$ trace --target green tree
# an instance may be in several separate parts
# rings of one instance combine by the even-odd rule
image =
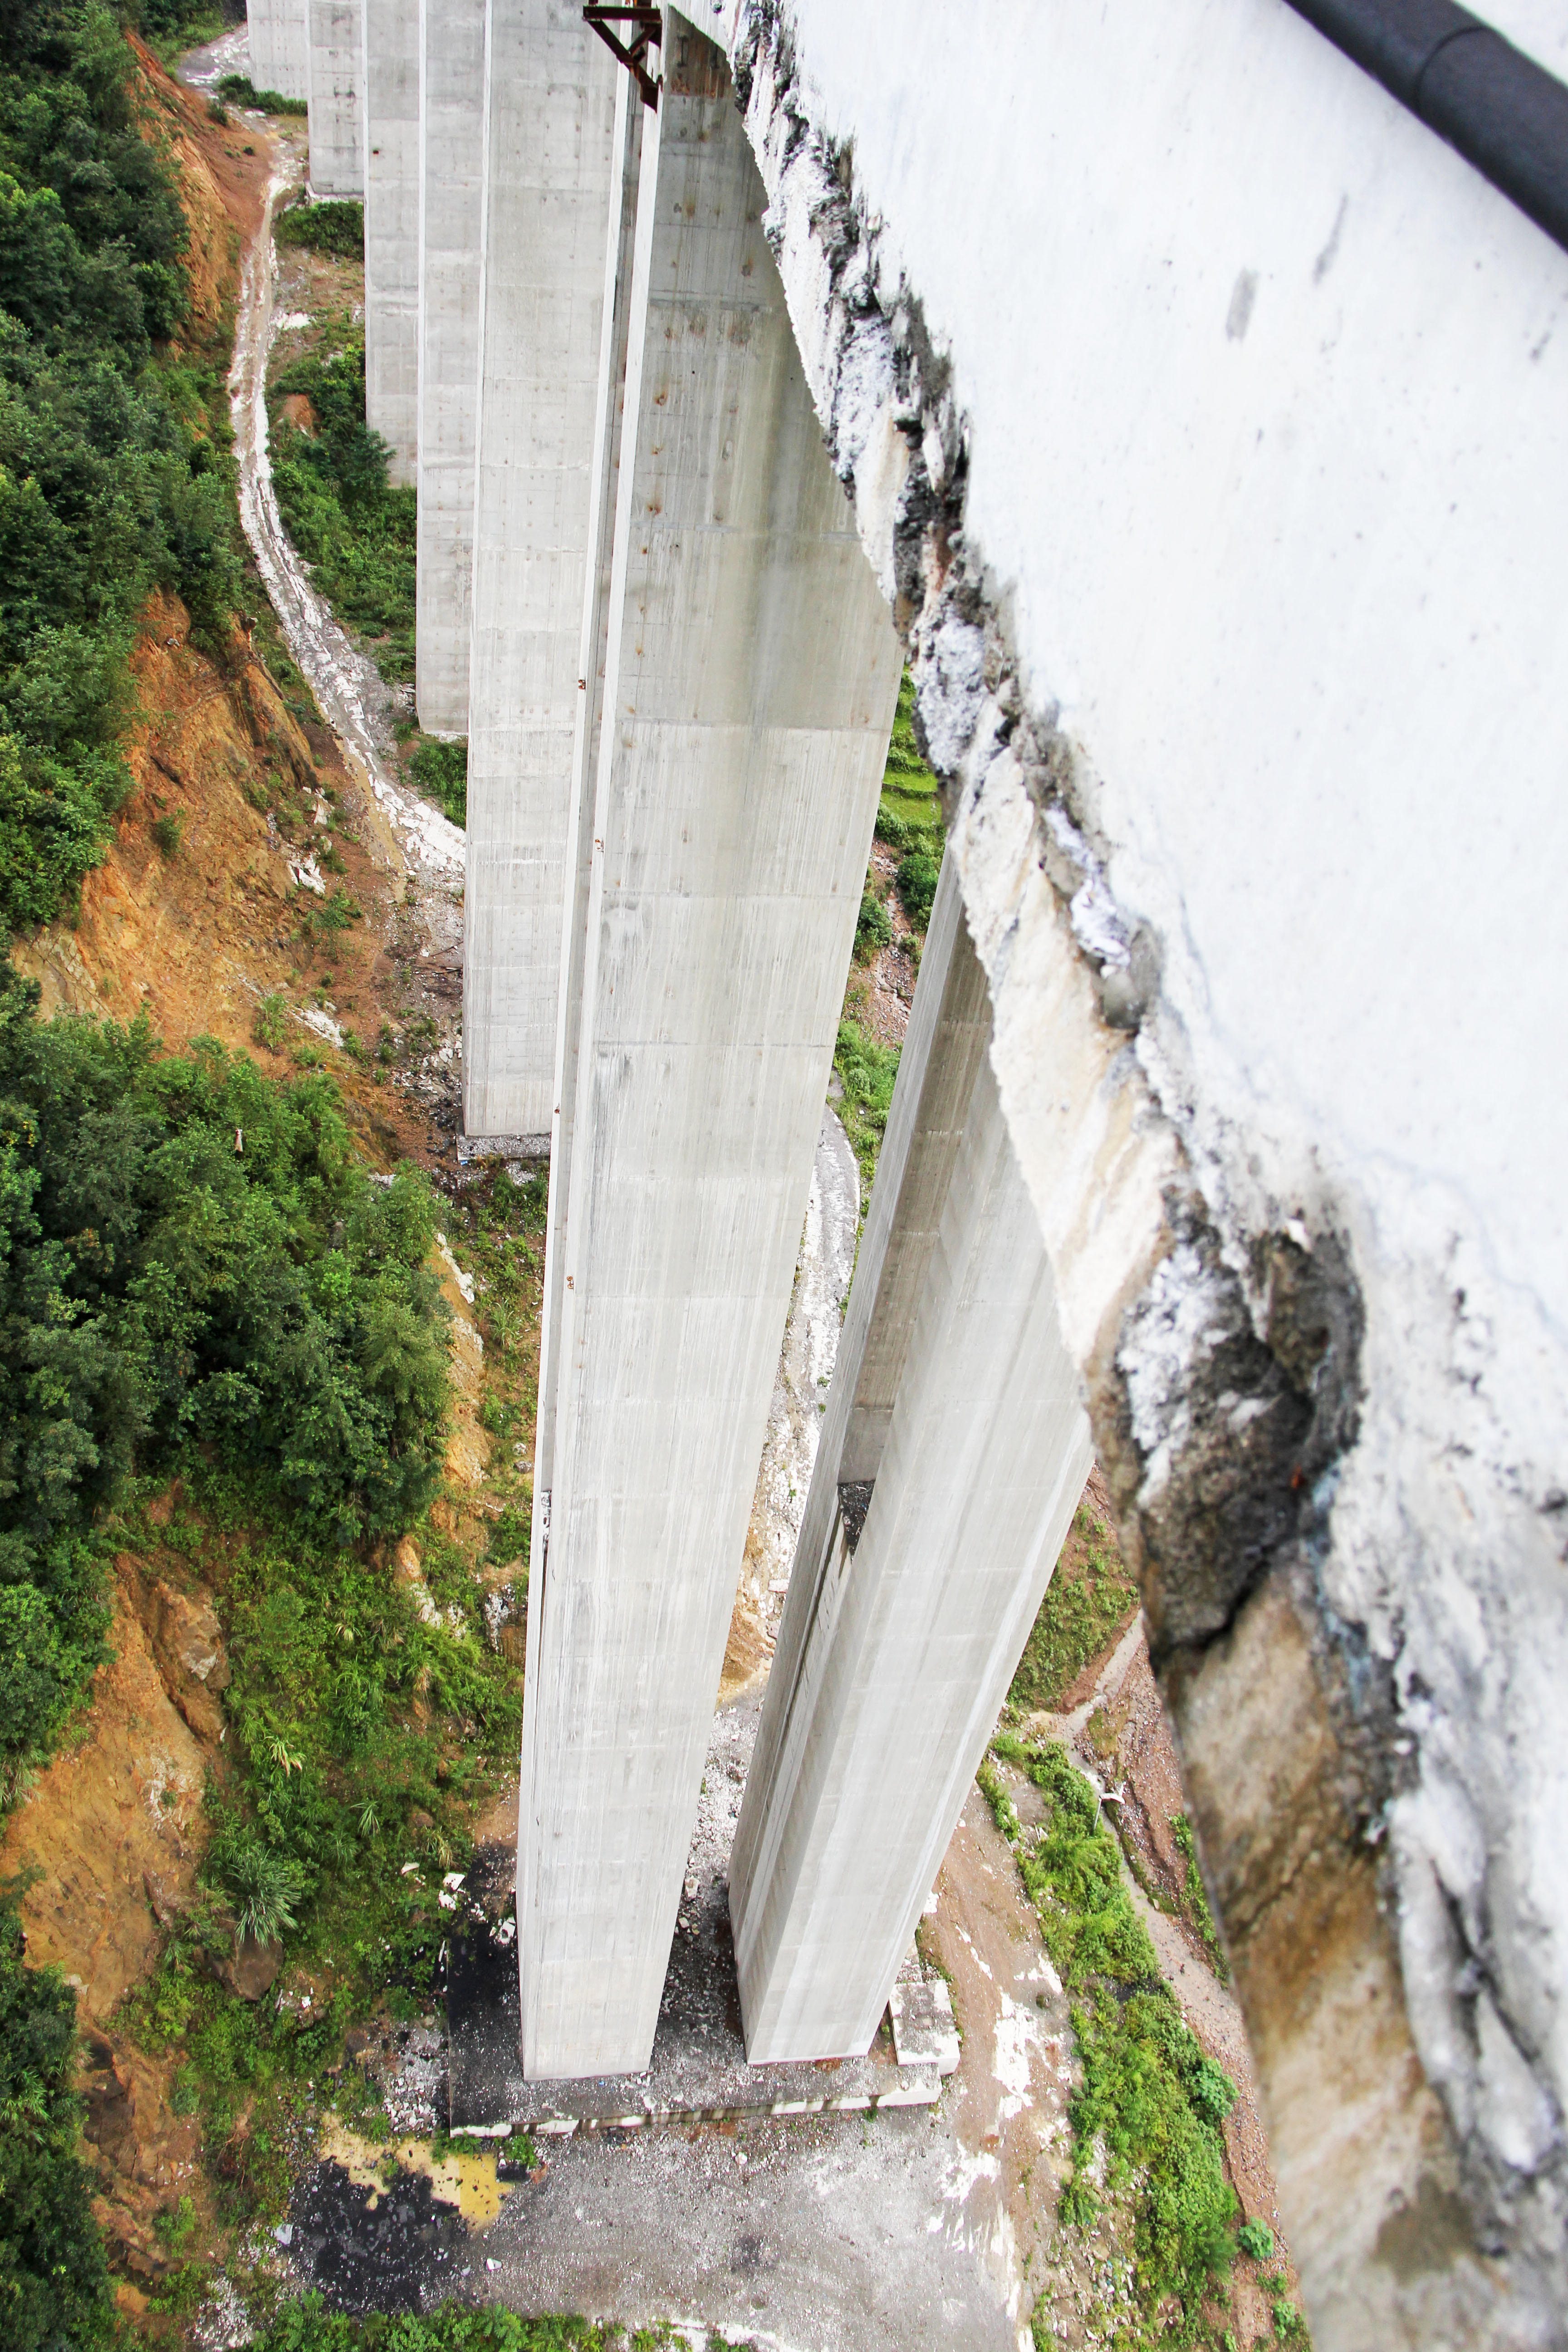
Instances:
[[[88,2179],[75,2154],[80,2105],[70,2086],[75,2041],[75,2000],[56,1971],[25,1968],[22,1934],[13,1901],[0,1901],[0,2339],[10,2352],[78,2352],[113,2340],[113,2321],[103,2249],[90,2210]]]

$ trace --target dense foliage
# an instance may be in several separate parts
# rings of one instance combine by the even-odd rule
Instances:
[[[1064,2190],[1061,2211],[1068,2222],[1092,2210],[1094,2151],[1103,2146],[1110,2185],[1136,2180],[1142,2298],[1150,2308],[1173,2291],[1195,2323],[1207,2285],[1233,2256],[1236,2201],[1226,2178],[1221,2126],[1236,2097],[1235,2085],[1196,2042],[1159,1971],[1154,1949],[1122,1882],[1120,1845],[1101,1818],[1096,1793],[1055,1743],[1030,1746],[999,1738],[994,1752],[1023,1768],[1047,1801],[1045,1824],[1034,1842],[1023,1836],[1016,1810],[993,1767],[982,1767],[981,1784],[1016,1852],[1026,1888],[1037,1907],[1048,1952],[1069,1995],[1083,2076],[1069,2106],[1076,2174]]]
[[[222,76],[217,85],[220,99],[268,115],[303,117],[308,115],[308,101],[266,89],[258,89],[247,76],[233,73]]]
[[[331,1081],[319,1076],[279,1086],[212,1042],[160,1061],[146,1026],[31,1019],[32,991],[9,976],[0,992],[0,1753],[15,1756],[44,1746],[99,1651],[89,1544],[94,1515],[133,1469],[168,1464],[198,1444],[294,1506],[302,1531],[337,1540],[405,1526],[432,1495],[439,1472],[447,1383],[437,1285],[423,1265],[435,1231],[431,1198],[421,1176],[407,1168],[385,1189],[374,1187],[356,1162]]]
[[[30,1970],[23,1965],[21,1931],[13,1903],[0,1899],[0,2341],[12,2352],[79,2352],[113,2339],[103,2248],[90,2210],[89,2182],[75,2153],[79,2104],[70,2086],[75,2038],[75,1999],[54,1970]]]
[[[186,311],[185,225],[170,172],[138,131],[129,79],[132,59],[116,18],[95,0],[46,0],[0,10],[0,918],[7,929],[47,919],[100,856],[128,778],[119,750],[133,705],[128,662],[138,609],[155,585],[177,591],[201,629],[216,632],[236,602],[239,575],[232,494],[183,387],[154,355]]]
[[[384,675],[392,682],[411,678],[414,671],[416,492],[388,484],[386,444],[365,424],[363,335],[342,329],[282,372],[272,390],[273,478],[285,527],[337,616],[365,636]],[[307,426],[290,422],[280,404],[292,395],[308,400],[312,422]]]
[[[363,205],[356,200],[327,199],[311,204],[299,203],[289,206],[277,219],[275,234],[279,246],[304,248],[344,259],[360,259],[363,250]]]

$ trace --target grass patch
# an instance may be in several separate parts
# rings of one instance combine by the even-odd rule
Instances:
[[[353,260],[363,258],[363,205],[357,200],[324,199],[314,203],[298,202],[289,206],[276,220],[274,234],[277,244],[283,248],[302,248],[336,258]]]
[[[626,2330],[615,2323],[602,2326],[579,2317],[555,2316],[524,2318],[504,2310],[447,2304],[428,2314],[351,2315],[328,2310],[314,2294],[287,2306],[254,2338],[254,2352],[652,2352],[682,2340],[664,2324]]]
[[[1051,1580],[1009,1690],[1007,1705],[1019,1713],[1055,1709],[1087,1664],[1101,1654],[1138,1604],[1138,1591],[1123,1564],[1112,1535],[1084,1504],[1079,1505],[1073,1524],[1081,1549],[1076,1567],[1068,1565],[1066,1551]]]
[[[1197,1854],[1195,1838],[1189,1817],[1184,1811],[1173,1817],[1172,1827],[1176,1845],[1184,1861],[1184,1895],[1190,1919],[1200,1934],[1214,1970],[1223,1984],[1230,1981],[1230,1969],[1207,1897]]]
[[[844,1092],[836,1108],[861,1169],[865,1201],[868,1199],[891,1101],[900,1059],[900,1047],[877,1042],[847,1011],[839,1024],[833,1062]]]
[[[854,943],[854,961],[837,1033],[833,1063],[844,1092],[835,1107],[855,1151],[863,1179],[863,1202],[868,1200],[898,1070],[900,1048],[874,1037],[863,1020],[868,981],[859,970],[891,942],[893,924],[877,890],[863,889]],[[897,878],[900,894],[915,934],[916,959],[924,942],[942,848],[943,829],[934,778],[920,754],[913,730],[913,684],[907,673],[901,680],[875,829],[878,840],[904,853]]]
[[[365,425],[363,334],[342,319],[327,321],[320,346],[282,370],[268,394],[274,480],[285,528],[338,618],[361,634],[388,682],[402,683],[415,675],[416,491],[389,484],[387,445]],[[315,424],[308,430],[284,415],[282,402],[293,394],[307,400]]]
[[[466,826],[467,741],[444,741],[426,740],[415,751],[409,762],[409,772],[418,793],[442,809],[454,825]]]
[[[1029,1838],[994,1766],[983,1765],[979,1783],[1012,1846],[1050,1955],[1069,1997],[1083,2078],[1069,2105],[1074,2171],[1062,2194],[1060,2215],[1067,2227],[1088,2222],[1098,2205],[1091,2170],[1102,2152],[1107,2189],[1129,2189],[1135,2198],[1137,2295],[1150,2320],[1168,2295],[1179,2297],[1183,2315],[1172,2340],[1193,2343],[1203,2326],[1203,2304],[1228,2271],[1235,2255],[1236,2201],[1226,2178],[1221,2125],[1236,2098],[1235,2085],[1196,2042],[1159,1972],[1153,1948],[1123,1885],[1119,1843],[1102,1821],[1093,1790],[1054,1743],[1033,1746],[1002,1736],[994,1753],[1023,1769],[1046,1800],[1045,1825]]]

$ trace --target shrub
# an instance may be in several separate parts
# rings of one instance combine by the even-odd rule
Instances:
[[[284,1045],[287,1031],[288,999],[281,992],[274,992],[264,996],[258,1006],[253,1019],[252,1033],[256,1042],[273,1052],[280,1052]]]
[[[272,89],[258,89],[247,76],[230,74],[221,78],[217,85],[219,97],[249,110],[273,116],[308,117],[309,107],[306,100],[290,98]]]
[[[1254,2218],[1244,2223],[1237,2234],[1237,2245],[1242,2252],[1260,2263],[1272,2258],[1275,2247],[1272,2233],[1267,2224]]]
[[[909,846],[911,828],[905,817],[885,799],[879,803],[875,829],[876,837],[892,848],[902,851]]]
[[[939,875],[939,862],[925,845],[911,850],[901,861],[896,874],[896,886],[907,916],[915,929],[923,932],[928,926]]]
[[[152,836],[164,861],[173,861],[179,855],[183,833],[183,818],[176,813],[168,813],[156,819],[151,828]]]
[[[501,1566],[520,1564],[526,1570],[529,1564],[531,1543],[531,1512],[529,1508],[508,1505],[493,1527],[488,1549],[490,1560]]]
[[[869,890],[863,892],[855,932],[854,953],[857,961],[868,961],[890,942],[892,936],[891,922],[885,905]]]
[[[330,199],[313,203],[298,203],[289,207],[278,219],[275,229],[276,241],[280,247],[304,248],[336,257],[359,259],[363,252],[363,206],[358,201]]]
[[[240,1938],[249,1936],[258,1943],[270,1943],[297,1924],[293,1910],[309,1890],[309,1874],[292,1856],[266,1843],[252,1828],[241,1826],[226,1830],[215,1841],[208,1868],[231,1902]]]

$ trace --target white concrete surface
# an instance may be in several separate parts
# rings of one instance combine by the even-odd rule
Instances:
[[[309,99],[310,64],[309,0],[251,0],[247,9],[248,60],[242,68],[258,90],[271,90],[298,100]]]
[[[965,928],[952,858],[945,859],[932,915],[731,1860],[731,1905],[748,2056],[754,2063],[862,2053],[870,2044],[1046,1589],[1092,1459],[1080,1381],[1060,1335],[1050,1272],[990,1071],[987,985]],[[859,1507],[865,1519],[852,1549],[843,1512]]]
[[[487,55],[486,172],[479,293],[479,391],[473,532],[473,600],[468,730],[464,1047],[465,1127],[472,1136],[548,1137],[553,1110],[557,994],[566,882],[564,861],[580,699],[579,654],[588,559],[608,226],[610,220],[618,69],[570,0],[492,1]]]
[[[555,1076],[550,1133],[547,1244],[542,1302],[531,1558],[542,1559],[548,1549],[551,1471],[554,1453],[558,1367],[563,1333],[573,1160],[583,1043],[582,1003],[590,950],[589,908],[593,892],[598,775],[622,450],[626,438],[626,379],[629,351],[643,113],[624,85],[617,89],[613,142],[613,177],[601,304],[601,349],[590,476],[589,566],[584,583],[577,668],[581,685],[574,734],[563,882],[563,918],[556,998]]]
[[[762,225],[763,194],[728,88],[696,58],[690,76],[710,97],[667,84],[658,116],[645,119],[605,679],[592,839],[568,1216],[551,1250],[564,1256],[551,1458],[538,1463],[535,1493],[549,1492],[549,1536],[531,1591],[520,1826],[518,1914],[525,2072],[533,2079],[638,2069],[650,2049],[747,1522],[897,687],[897,641],[824,453]]]
[[[417,442],[419,236],[419,0],[361,0],[365,65],[363,142],[366,422],[390,446],[389,478],[399,487],[415,483]]]
[[[480,248],[485,136],[485,0],[420,0],[420,140],[416,695],[420,724],[430,735],[460,739],[468,730],[478,386]]]
[[[309,106],[310,186],[316,197],[356,199],[363,195],[363,29],[362,0],[309,0]]]
[[[952,841],[995,1005],[995,1067],[1021,1164],[1040,1213],[1072,1350],[1135,1398],[1140,1512],[1154,1511],[1185,1447],[1216,1294],[1195,1252],[1171,1259],[1163,1187],[1193,1185],[1244,1284],[1260,1234],[1343,1238],[1366,1317],[1359,1438],[1327,1489],[1316,1583],[1330,1653],[1390,1693],[1372,1822],[1394,1858],[1407,2059],[1366,2052],[1410,2086],[1395,2116],[1330,2117],[1314,2054],[1306,2010],[1268,2082],[1284,2205],[1320,2342],[1544,2343],[1568,2293],[1562,2221],[1568,2083],[1568,1879],[1558,1827],[1568,1795],[1568,1644],[1561,1535],[1568,1406],[1568,1097],[1549,1081],[1568,1003],[1566,613],[1555,582],[1568,517],[1568,256],[1279,0],[1134,0],[992,13],[984,38],[954,46],[948,10],[910,8],[893,48],[873,0],[799,0],[785,50],[754,0],[728,0],[720,22],[752,71],[749,116],[812,389],[881,577],[905,593],[927,737],[961,789]],[[1403,2271],[1378,2246],[1414,2210],[1445,2135],[1461,2148],[1442,2264]],[[1129,971],[1140,923],[1152,953],[1151,998],[1131,1051],[1098,1019],[1101,983]],[[1561,74],[1568,27],[1554,0],[1524,0],[1485,13]],[[963,454],[962,562],[944,572],[907,497],[952,496]],[[1121,1318],[1163,1258],[1157,1301],[1120,1357]]]

